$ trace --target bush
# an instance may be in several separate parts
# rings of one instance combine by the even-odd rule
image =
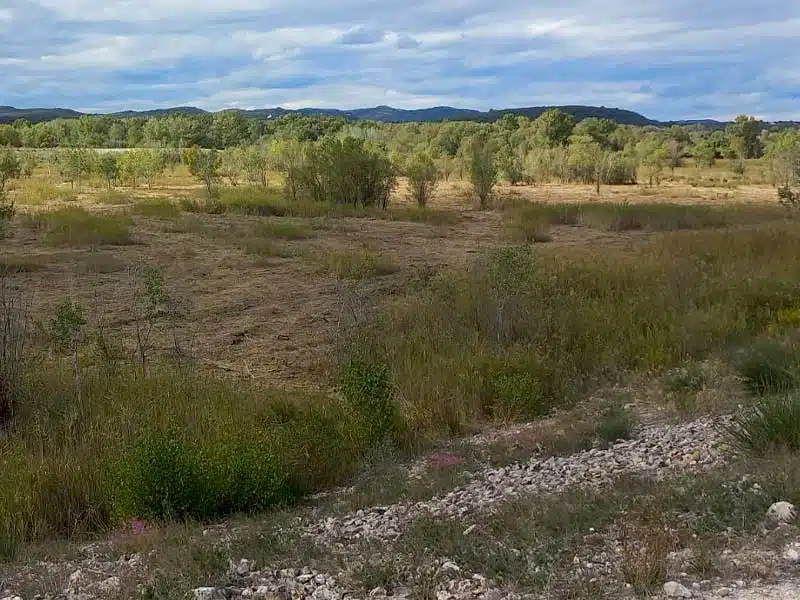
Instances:
[[[359,432],[367,446],[373,446],[383,441],[394,432],[398,417],[398,413],[388,367],[384,365],[353,361],[345,365],[340,382],[341,391],[348,406],[352,408],[360,425]]]
[[[321,263],[322,271],[329,273],[340,279],[349,279],[358,280],[374,278],[394,273],[398,270],[397,266],[381,257],[373,251],[366,249],[331,251],[318,255]]]
[[[597,436],[603,441],[609,443],[613,443],[620,440],[627,440],[632,437],[634,424],[632,416],[628,411],[621,407],[614,407],[606,412],[596,430]]]
[[[406,172],[409,182],[409,187],[412,199],[417,202],[418,206],[422,208],[426,207],[435,190],[439,175],[436,165],[432,158],[426,154],[417,154],[411,160],[406,168]]]
[[[300,173],[300,188],[316,202],[328,202],[356,207],[372,207],[387,208],[390,195],[396,184],[396,176],[392,164],[382,151],[369,146],[365,139],[347,138],[341,139],[329,137],[309,148],[305,162]]]
[[[770,336],[757,341],[741,352],[735,359],[736,366],[749,392],[755,395],[760,396],[786,392],[800,387],[800,344],[790,337],[780,337]]]
[[[478,197],[482,209],[488,208],[490,197],[497,180],[497,171],[494,159],[494,152],[491,143],[487,137],[479,135],[472,141],[470,177],[475,193]]]
[[[733,421],[726,429],[735,445],[742,450],[761,456],[771,456],[781,451],[800,452],[800,395],[794,393],[773,397],[759,399],[736,414]]]

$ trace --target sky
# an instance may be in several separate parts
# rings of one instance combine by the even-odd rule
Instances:
[[[577,104],[627,108],[656,119],[727,118],[746,113],[769,120],[800,119],[800,0],[132,0],[0,0],[0,104],[21,107],[66,107],[93,113],[192,105],[205,109],[285,107],[355,108],[388,105],[400,108],[420,108],[444,105],[482,110],[531,106]]]

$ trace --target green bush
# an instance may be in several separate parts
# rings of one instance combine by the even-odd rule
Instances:
[[[757,341],[741,352],[734,360],[738,371],[741,376],[748,391],[755,395],[760,396],[786,392],[800,387],[800,344],[790,338],[770,336]]]
[[[627,440],[632,437],[634,424],[632,416],[628,411],[621,407],[615,407],[606,411],[596,430],[597,436],[603,441],[607,443],[613,443],[620,440]]]
[[[328,137],[308,149],[305,162],[300,173],[300,188],[310,198],[317,202],[329,202],[339,205],[350,205],[354,207],[373,207],[387,209],[390,195],[396,184],[396,174],[393,166],[382,149],[370,144],[364,139],[348,137],[343,139]]]
[[[341,390],[346,402],[354,411],[361,425],[360,430],[368,446],[373,446],[390,436],[398,419],[398,414],[389,369],[384,365],[353,361],[345,365],[340,383]]]
[[[781,451],[800,452],[800,395],[794,393],[773,397],[759,399],[736,414],[733,421],[726,429],[735,445],[742,450],[761,456],[769,456]]]

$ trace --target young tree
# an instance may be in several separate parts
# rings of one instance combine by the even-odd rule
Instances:
[[[491,143],[486,133],[476,134],[472,141],[470,171],[471,180],[474,190],[480,201],[480,205],[482,209],[487,209],[491,194],[497,180],[497,175]]]
[[[271,161],[270,148],[264,144],[260,144],[244,148],[241,159],[243,172],[248,182],[266,188],[268,183],[268,178]]]
[[[219,173],[221,177],[227,180],[232,187],[237,186],[244,170],[243,164],[244,158],[244,149],[239,147],[232,147],[220,153],[220,162]]]
[[[20,178],[22,167],[16,152],[10,148],[6,147],[0,147],[0,202],[5,198],[7,184],[12,179]]]
[[[121,178],[130,183],[132,188],[136,188],[140,179],[144,176],[144,169],[141,151],[135,150],[129,150],[121,154],[118,158],[118,162],[119,174]]]
[[[663,171],[667,158],[667,153],[662,143],[656,135],[650,135],[638,143],[637,148],[637,152],[639,156],[640,166],[646,179],[648,180],[650,188],[655,183],[660,185],[660,176]]]
[[[70,182],[73,190],[76,182],[79,190],[81,187],[83,178],[91,175],[94,169],[96,156],[95,152],[86,148],[78,147],[73,147],[61,151],[57,154],[56,159],[60,173],[63,179]]]
[[[410,192],[411,196],[417,203],[420,208],[426,207],[428,202],[432,197],[434,191],[439,179],[439,173],[433,159],[426,153],[417,153],[411,159],[406,167],[406,174],[408,178]]]
[[[763,123],[754,117],[744,115],[740,115],[728,126],[727,131],[730,141],[731,147],[738,157],[742,159],[746,159],[759,158],[762,154],[762,150],[760,136],[763,129]]]
[[[665,150],[667,154],[670,169],[674,173],[675,169],[681,166],[684,150],[683,144],[677,139],[670,137],[665,141]]]
[[[137,153],[136,159],[139,165],[140,171],[148,186],[148,189],[151,189],[155,179],[164,173],[166,165],[163,155],[160,151],[152,149],[144,150],[132,151]]]
[[[285,181],[285,189],[287,194],[293,202],[297,200],[301,176],[305,162],[305,152],[303,144],[296,139],[287,138],[285,139],[277,139],[272,142],[269,151],[272,163],[278,172],[283,174]]]
[[[699,137],[695,142],[692,151],[692,155],[696,164],[700,168],[712,168],[716,162],[716,149],[713,143],[706,137]]]
[[[191,174],[202,182],[206,187],[209,197],[213,197],[214,193],[213,187],[216,183],[219,177],[219,170],[220,164],[219,153],[215,150],[207,150],[195,149],[191,156],[188,166]]]
[[[119,158],[116,152],[105,152],[99,156],[97,164],[98,173],[105,179],[109,190],[115,187],[120,173],[119,162]]]

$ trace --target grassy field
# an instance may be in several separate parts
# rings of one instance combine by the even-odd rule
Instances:
[[[426,210],[411,205],[401,184],[386,212],[286,201],[278,189],[232,188],[210,201],[180,167],[149,188],[107,190],[92,180],[78,190],[51,181],[43,169],[12,191],[19,211],[0,247],[0,426],[0,556],[10,561],[47,540],[103,535],[134,516],[163,522],[217,520],[233,514],[284,508],[313,493],[353,481],[378,448],[388,443],[394,462],[496,425],[531,421],[586,405],[587,399],[603,397],[604,425],[581,430],[573,440],[558,435],[545,447],[578,450],[592,440],[627,436],[630,425],[619,410],[632,393],[683,419],[699,413],[725,412],[740,401],[754,407],[730,432],[731,441],[756,456],[800,448],[796,400],[786,395],[800,384],[796,333],[800,317],[800,224],[776,204],[774,188],[763,184],[760,164],[752,164],[745,179],[723,170],[679,169],[660,186],[603,187],[599,197],[591,186],[498,186],[490,210],[480,211],[466,181],[443,182]],[[433,538],[449,549],[452,524],[421,524],[396,551],[411,555]],[[525,536],[547,536],[584,526],[580,506]],[[522,531],[503,525],[515,509],[532,515],[542,507],[527,504],[492,516],[493,545]],[[595,499],[603,526],[613,527],[628,502]],[[674,505],[689,499],[660,488],[648,491]],[[479,561],[480,548],[459,550],[467,564]],[[508,576],[514,561],[495,567]]]

